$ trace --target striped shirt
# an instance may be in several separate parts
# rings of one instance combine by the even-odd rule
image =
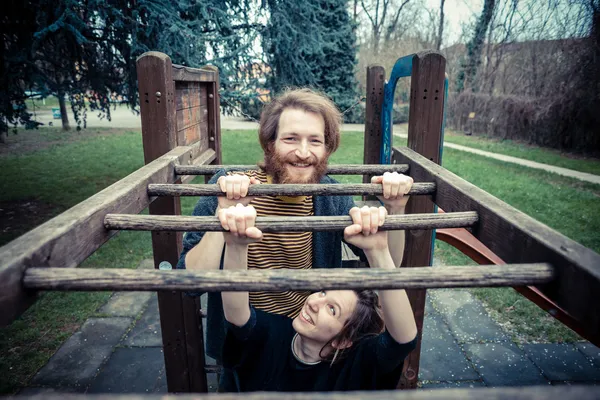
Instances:
[[[248,251],[248,269],[295,269],[304,270],[312,268],[313,248],[313,237],[312,232],[279,232],[275,233],[264,233],[262,241],[250,244]],[[282,292],[249,292],[250,303],[256,308],[268,312],[296,318],[311,291],[284,291]],[[312,196],[298,196],[294,197],[282,196],[258,196],[250,204],[257,210],[257,216],[314,216]],[[262,183],[271,183],[271,179],[262,171],[253,171],[245,171],[246,176],[257,178]]]

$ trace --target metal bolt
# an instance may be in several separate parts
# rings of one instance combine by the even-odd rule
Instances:
[[[210,136],[212,137],[209,137],[209,140],[212,142],[214,142],[215,139],[214,136]]]
[[[158,91],[155,93],[156,97],[159,97],[160,99],[161,95],[161,93],[162,92]]]
[[[214,96],[213,94],[209,94],[208,97],[212,99]]]

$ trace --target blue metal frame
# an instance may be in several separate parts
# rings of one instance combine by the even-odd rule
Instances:
[[[384,99],[381,118],[382,124],[382,143],[380,151],[380,164],[391,164],[391,155],[393,132],[393,102],[397,81],[401,78],[411,76],[412,72],[412,63],[415,53],[398,59],[395,64],[390,75],[390,79],[384,84]],[[441,131],[440,153],[439,154],[440,166],[442,163],[446,110],[446,103],[448,95],[448,79],[446,75],[444,82],[444,93],[443,116]],[[433,259],[436,231],[433,230],[431,253],[431,259]],[[434,213],[437,213],[437,205],[435,205]]]
[[[389,81],[386,82],[384,86],[384,99],[381,118],[382,124],[382,145],[380,151],[380,164],[391,164],[391,153],[393,130],[392,114],[393,112],[393,102],[397,81],[401,78],[411,76],[412,70],[412,64],[414,53],[397,60],[392,70]]]

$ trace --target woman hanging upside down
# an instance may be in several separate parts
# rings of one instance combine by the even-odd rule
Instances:
[[[224,314],[228,324],[223,354],[223,366],[232,371],[235,378],[235,387],[225,387],[226,391],[320,391],[394,389],[400,377],[404,359],[415,348],[417,331],[412,310],[404,290],[380,290],[378,295],[372,290],[326,290],[310,295],[298,316],[294,319],[257,310],[250,306],[248,292],[222,292]],[[353,224],[345,228],[344,234],[346,241],[364,250],[371,268],[396,269],[389,250],[386,231],[378,231],[386,216],[385,207],[351,209]],[[256,213],[253,207],[240,205],[219,211],[219,218],[225,230],[225,246],[224,270],[247,270],[248,244],[262,239],[262,232],[254,226]]]

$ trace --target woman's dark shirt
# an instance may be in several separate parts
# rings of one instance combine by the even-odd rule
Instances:
[[[223,366],[233,372],[235,380],[225,390],[231,392],[266,391],[334,391],[357,390],[394,389],[401,375],[404,358],[416,347],[416,338],[409,343],[401,344],[395,341],[387,330],[382,334],[365,338],[354,344],[343,359],[332,365],[327,360],[315,365],[306,365],[297,361],[291,350],[291,343],[295,333],[290,318],[257,310],[251,307],[251,318],[242,328],[228,324],[223,354]]]

